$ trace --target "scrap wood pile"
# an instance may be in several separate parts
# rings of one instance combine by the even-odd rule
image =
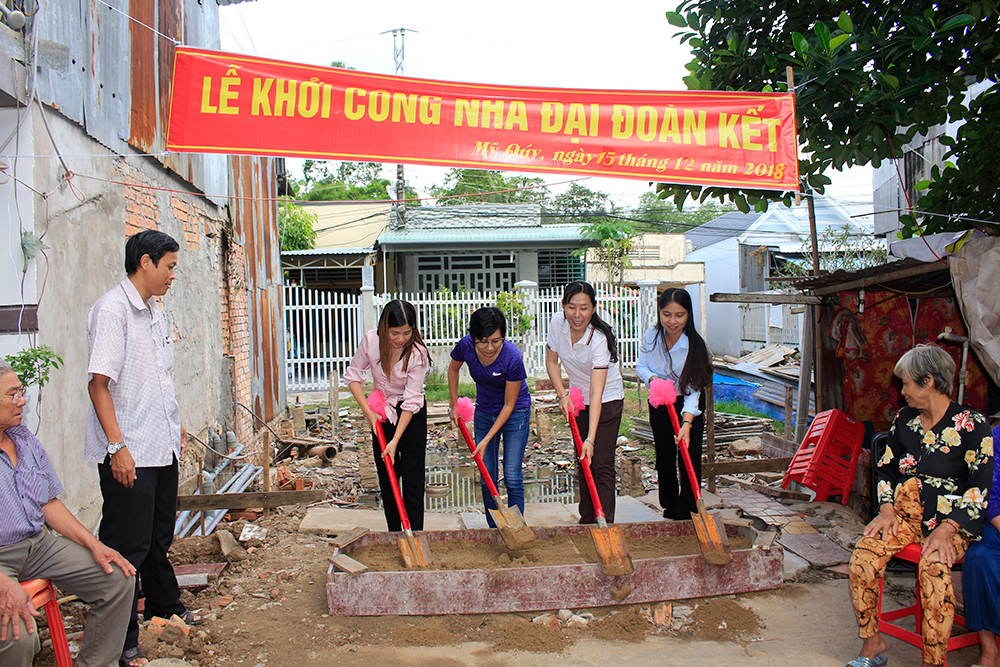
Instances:
[[[766,418],[715,412],[715,444],[728,444],[761,436],[764,432],[771,432],[771,419]],[[633,438],[650,441],[654,440],[648,418],[633,418],[633,428],[630,433]]]
[[[712,358],[713,366],[721,368],[737,368],[745,364],[755,367],[762,372],[787,380],[798,381],[800,369],[799,352],[796,348],[777,344],[755,351],[738,358],[727,355]]]

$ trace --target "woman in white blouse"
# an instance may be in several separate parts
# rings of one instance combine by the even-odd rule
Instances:
[[[624,389],[621,375],[617,365],[618,358],[615,335],[611,327],[598,316],[595,290],[588,282],[576,281],[565,286],[561,311],[555,314],[550,323],[547,344],[546,369],[559,399],[559,407],[567,418],[570,404],[568,388],[563,385],[560,362],[568,377],[570,385],[581,388],[586,408],[576,418],[580,434],[584,438],[583,453],[589,460],[601,506],[608,522],[614,522],[616,491],[615,451],[623,407]],[[596,523],[594,508],[586,483],[580,483],[580,524]]]

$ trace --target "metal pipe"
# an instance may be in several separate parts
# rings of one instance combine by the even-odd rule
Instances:
[[[238,473],[232,477],[219,489],[218,493],[227,493],[236,484],[240,484],[243,478],[257,467],[247,463]],[[178,533],[175,528],[175,535],[178,537],[184,537],[199,521],[201,513],[200,511],[193,514],[189,514],[187,523]]]
[[[220,510],[215,510],[216,515],[205,523],[205,534],[211,533],[222,519],[228,510],[222,509]],[[238,493],[243,491],[250,486],[256,478],[261,473],[262,469],[255,467],[255,469],[248,479],[232,492]]]
[[[231,458],[226,458],[211,471],[203,471],[202,475],[203,489],[196,490],[194,495],[199,495],[203,493],[208,494],[214,493],[214,481],[220,473],[235,460]],[[178,532],[190,516],[190,510],[186,510],[179,513],[175,523],[175,527],[174,534],[178,536]],[[231,451],[230,456],[235,457],[240,455],[246,446],[239,444]]]

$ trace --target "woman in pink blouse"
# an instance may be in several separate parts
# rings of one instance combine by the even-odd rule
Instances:
[[[416,310],[412,304],[401,300],[393,300],[384,307],[377,328],[365,334],[343,378],[372,427],[372,440],[377,443],[374,428],[379,418],[368,406],[364,391],[365,372],[370,369],[375,390],[381,390],[386,398],[388,423],[382,423],[387,442],[386,455],[392,456],[395,472],[399,479],[404,506],[413,530],[422,530],[424,521],[425,458],[427,426],[427,416],[424,392],[424,381],[428,366],[428,354],[417,328]],[[375,460],[382,497],[382,503],[389,531],[397,532],[402,529],[400,517],[393,497],[385,464],[381,456],[376,455]]]

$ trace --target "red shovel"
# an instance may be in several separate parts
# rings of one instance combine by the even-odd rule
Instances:
[[[406,568],[432,567],[433,561],[426,535],[415,536],[413,532],[402,500],[397,478],[395,474],[392,459],[385,455],[387,446],[381,423],[386,418],[385,407],[386,403],[384,395],[378,390],[368,396],[368,405],[381,419],[374,424],[380,450],[379,455],[383,457],[395,501],[400,517],[403,530],[405,536],[398,538],[398,545]]]
[[[680,440],[679,447],[696,502],[697,513],[692,512],[691,516],[706,563],[717,565],[725,565],[733,560],[724,525],[719,515],[709,515],[705,507],[700,490],[700,481],[695,474],[686,441]],[[680,434],[680,425],[674,404],[678,393],[672,380],[664,380],[657,378],[650,383],[650,404],[654,407],[667,406],[675,433]]]
[[[570,392],[571,401],[569,421],[576,449],[594,508],[598,526],[597,528],[591,528],[591,533],[604,574],[613,576],[633,574],[634,568],[621,526],[608,526],[596,488],[589,461],[583,454],[583,444],[575,418],[584,408],[582,391],[577,387],[571,387]]]
[[[457,402],[456,409],[458,426],[471,452],[497,508],[489,511],[507,548],[515,551],[524,549],[532,545],[535,540],[535,534],[527,525],[517,505],[506,507],[480,455],[476,453],[476,446],[466,426],[466,422],[474,417],[474,408],[469,397],[460,397]]]

